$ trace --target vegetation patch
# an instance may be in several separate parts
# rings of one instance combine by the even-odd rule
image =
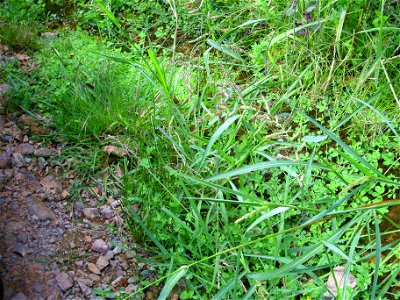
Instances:
[[[281,0],[273,4],[261,1],[136,1],[135,7],[125,1],[94,1],[89,5],[75,0],[65,21],[76,20],[75,31],[60,28],[60,38],[49,41],[34,57],[42,69],[34,93],[36,106],[53,118],[60,134],[71,149],[82,149],[72,153],[91,163],[91,172],[102,172],[106,156],[98,151],[107,144],[125,151],[125,155],[107,160],[107,167],[122,168],[123,174],[120,184],[129,231],[135,241],[154,255],[152,262],[160,278],[154,282],[143,281],[136,292],[126,297],[140,298],[151,286],[161,285],[160,299],[166,299],[171,291],[179,293],[180,299],[322,299],[324,294],[341,299],[391,299],[399,296],[399,246],[398,234],[400,223],[389,211],[399,205],[400,134],[399,129],[399,6],[394,2],[348,1],[296,1],[289,5]],[[328,277],[337,271],[344,266],[346,282],[355,276],[357,284],[352,287],[337,287],[336,296],[327,286]]]

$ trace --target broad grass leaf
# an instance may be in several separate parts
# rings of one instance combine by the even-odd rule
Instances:
[[[216,131],[212,136],[204,152],[201,160],[199,164],[198,170],[201,170],[202,167],[206,158],[210,153],[210,151],[213,146],[217,140],[231,124],[237,120],[240,116],[238,115],[234,115],[226,120]]]
[[[188,269],[188,267],[187,266],[183,266],[174,273],[174,274],[169,277],[160,293],[158,300],[163,300],[167,299],[167,298],[174,287],[179,280],[187,273]]]
[[[235,176],[246,174],[257,171],[265,170],[267,169],[280,167],[291,166],[296,166],[301,164],[301,163],[288,160],[277,160],[275,161],[258,163],[239,168],[207,178],[206,181],[216,181],[222,179],[227,179],[232,177]]]
[[[304,136],[302,139],[303,142],[312,143],[318,143],[324,141],[327,137],[327,135],[306,135],[308,136]]]
[[[329,249],[335,253],[341,256],[345,259],[350,262],[352,262],[351,258],[346,255],[342,250],[335,245],[326,241],[322,241],[323,244]]]
[[[264,213],[255,221],[250,225],[246,231],[246,233],[248,232],[260,223],[265,220],[271,217],[289,210],[289,207],[278,207],[276,208],[271,210],[271,211]]]
[[[246,62],[244,59],[237,54],[231,50],[227,48],[219,43],[210,39],[207,39],[207,43],[212,47],[222,52],[227,55],[232,57],[244,63]]]

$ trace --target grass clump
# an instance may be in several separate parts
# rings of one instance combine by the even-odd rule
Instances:
[[[37,30],[35,25],[25,25],[17,23],[9,22],[0,22],[0,43],[10,46],[13,49],[17,51],[25,50],[37,50],[40,48],[39,31]]]

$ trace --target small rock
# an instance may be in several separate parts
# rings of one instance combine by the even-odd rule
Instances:
[[[58,192],[62,190],[62,186],[60,182],[57,180],[56,180],[54,176],[50,175],[48,175],[40,180],[40,183],[47,192],[49,193],[55,191],[53,192]]]
[[[98,259],[96,263],[96,265],[100,271],[107,267],[109,264],[109,260],[106,255],[101,255]]]
[[[11,133],[14,139],[19,140],[17,141],[22,141],[23,138],[21,130],[16,126],[14,124],[11,129]]]
[[[123,287],[128,285],[128,283],[124,276],[119,276],[113,281],[112,281],[111,285],[114,287],[119,287],[123,286]]]
[[[82,282],[78,282],[78,284],[83,294],[88,295],[90,295],[91,292],[89,287],[83,283]]]
[[[27,256],[25,255],[29,253],[30,253],[29,247],[26,245],[21,243],[17,243],[14,248],[14,253],[18,254],[23,257]]]
[[[136,292],[138,290],[139,286],[137,285],[130,284],[125,288],[125,292],[130,293]]]
[[[147,269],[142,271],[141,270],[140,274],[145,277],[147,278],[151,277],[154,273],[153,270],[149,269]]]
[[[0,154],[0,168],[3,169],[7,168],[10,164],[11,163],[11,159],[9,155],[8,155],[5,151]]]
[[[173,293],[170,299],[171,300],[179,300],[179,294],[178,293],[174,293],[174,295]]]
[[[128,281],[129,284],[135,283],[139,281],[139,278],[137,276],[133,276],[129,278]]]
[[[83,261],[79,260],[77,261],[75,261],[75,265],[80,268],[83,267],[84,263]]]
[[[38,160],[38,164],[41,169],[45,169],[48,164],[46,160],[42,157],[39,157]]]
[[[112,202],[111,205],[113,208],[114,208],[120,205],[120,201],[116,200]]]
[[[116,273],[115,273],[117,277],[120,276],[126,276],[126,271],[124,271],[118,268],[116,271]]]
[[[44,157],[48,157],[52,155],[53,153],[52,149],[46,148],[39,148],[35,150],[34,149],[34,154],[35,156]]]
[[[28,238],[27,234],[26,234],[22,232],[20,233],[19,233],[17,237],[17,241],[23,243],[23,244],[27,243],[28,239]]]
[[[23,173],[19,172],[14,176],[14,179],[17,181],[23,181],[25,179],[25,175]]]
[[[89,219],[93,219],[99,216],[99,212],[98,208],[84,208],[83,211],[84,216]]]
[[[83,215],[83,211],[84,207],[82,202],[78,200],[74,202],[73,206],[74,208],[74,212],[77,217],[81,217]]]
[[[13,153],[12,156],[11,160],[14,167],[19,168],[21,168],[25,163],[24,158],[21,153]]]
[[[100,275],[101,273],[99,269],[96,265],[92,263],[88,263],[88,269],[93,273],[97,275]]]
[[[22,292],[21,292],[17,294],[10,299],[12,300],[28,300],[29,298],[25,296]]]
[[[104,207],[100,212],[105,218],[110,219],[113,217],[113,210],[109,207]]]
[[[75,280],[76,282],[85,284],[86,285],[90,287],[93,285],[93,281],[91,279],[85,278],[76,277]]]
[[[15,293],[14,289],[11,287],[3,287],[5,288],[4,291],[3,299],[10,299],[13,297],[11,296],[15,294]]]
[[[7,228],[9,231],[15,233],[13,234],[17,234],[21,229],[25,227],[25,224],[21,222],[16,221],[12,221],[8,224],[8,228]]]
[[[44,288],[44,284],[43,284],[39,282],[35,282],[33,285],[33,291],[37,292],[38,293],[42,293],[42,292]]]
[[[99,276],[95,274],[88,274],[88,276],[91,280],[95,282],[99,282],[101,280],[100,276]]]
[[[57,284],[64,292],[72,288],[73,284],[73,280],[69,277],[67,273],[59,273],[58,275],[57,273],[56,280]]]
[[[60,197],[63,201],[64,200],[70,197],[70,193],[66,190],[63,190],[61,194],[60,193]]]
[[[114,258],[115,255],[113,251],[112,250],[108,250],[106,254],[106,256],[109,260],[110,259]]]
[[[118,254],[122,252],[122,251],[119,247],[115,247],[113,250],[114,255],[115,254]]]
[[[21,143],[16,146],[14,150],[14,153],[19,153],[23,155],[27,155],[34,153],[35,149],[36,148],[32,145],[27,143]]]
[[[56,217],[52,211],[45,205],[44,204],[38,196],[34,195],[33,197],[31,196],[27,197],[26,201],[32,213],[36,214],[38,218],[42,221],[51,220],[56,220]]]
[[[109,247],[107,243],[101,239],[96,239],[93,243],[91,249],[96,252],[104,254],[109,250]]]
[[[125,271],[129,269],[129,266],[127,262],[126,261],[122,261],[120,264],[120,268],[121,266],[122,270],[126,270]]]

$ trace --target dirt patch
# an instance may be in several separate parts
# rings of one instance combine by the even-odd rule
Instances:
[[[44,145],[30,138],[33,132],[51,130],[42,126],[39,118],[34,118],[26,115],[18,116],[8,116],[0,115],[0,241],[0,272],[4,287],[4,299],[94,299],[96,291],[107,291],[118,295],[123,291],[130,294],[139,288],[139,281],[145,279],[151,281],[155,280],[155,273],[149,264],[139,262],[138,258],[146,256],[144,252],[131,247],[127,253],[115,245],[128,244],[117,235],[108,230],[110,223],[119,226],[124,222],[121,213],[121,200],[112,198],[105,204],[101,202],[87,190],[83,190],[79,199],[71,199],[68,184],[63,175],[63,169],[55,162],[62,152],[62,144]]]

